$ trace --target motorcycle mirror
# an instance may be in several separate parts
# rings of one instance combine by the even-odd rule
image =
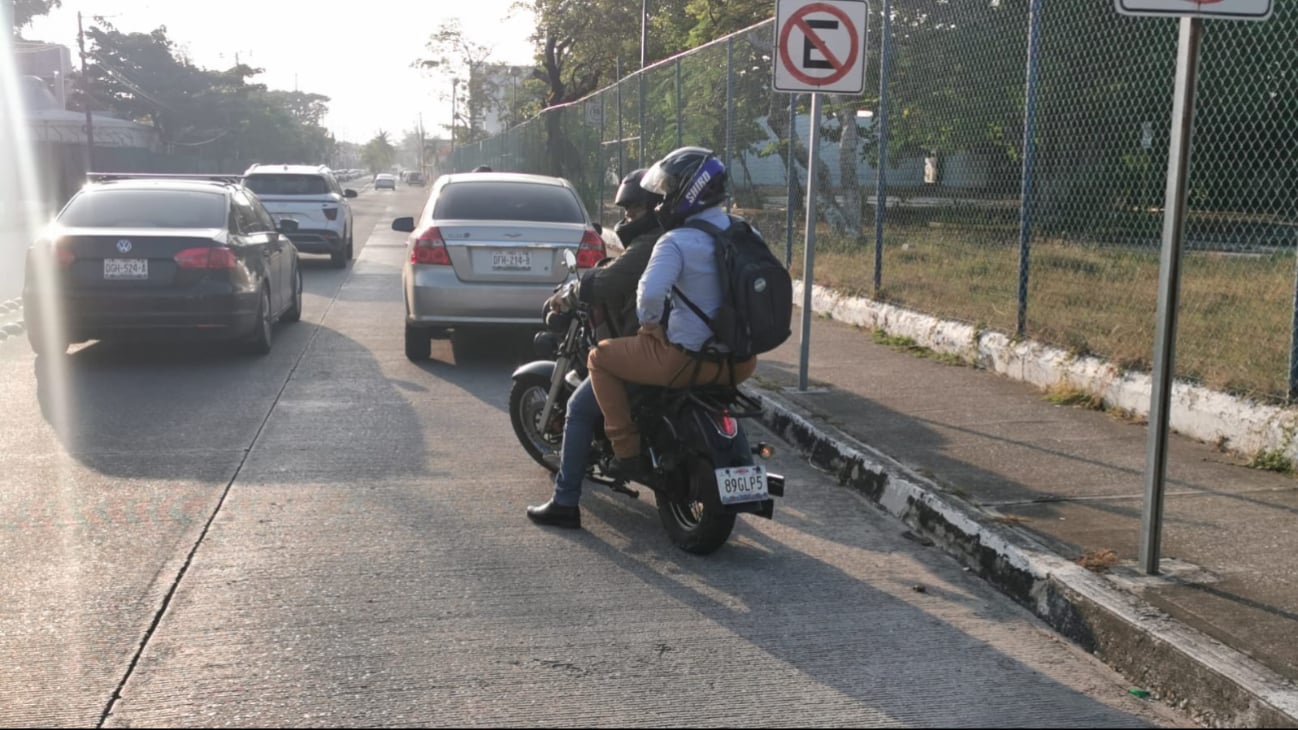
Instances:
[[[567,270],[570,272],[575,271],[577,267],[577,260],[575,254],[570,250],[563,250],[563,261]]]

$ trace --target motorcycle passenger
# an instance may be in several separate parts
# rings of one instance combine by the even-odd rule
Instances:
[[[726,197],[727,172],[722,162],[709,150],[695,146],[676,149],[653,165],[640,181],[643,189],[664,196],[655,212],[665,232],[656,244],[637,289],[638,334],[604,341],[590,352],[588,360],[592,386],[605,419],[605,432],[613,447],[612,476],[635,478],[649,471],[642,457],[640,435],[633,420],[626,386],[627,382],[668,387],[683,387],[693,384],[738,384],[751,376],[756,367],[756,357],[732,363],[724,346],[716,342],[711,328],[675,293],[680,292],[711,319],[722,305],[722,287],[711,234],[682,224],[698,218],[724,230],[730,226],[730,218],[721,206]],[[667,301],[672,301],[666,330],[661,326]]]
[[[613,229],[626,249],[620,257],[606,260],[582,276],[578,292],[581,301],[593,305],[603,305],[607,313],[607,325],[613,338],[633,334],[638,326],[635,295],[637,284],[648,264],[653,247],[661,232],[653,210],[662,198],[643,189],[639,183],[646,170],[639,169],[630,173],[621,182],[613,202],[624,209],[623,218]],[[560,463],[552,498],[544,505],[527,507],[528,517],[539,524],[576,528],[580,527],[579,503],[593,433],[601,413],[588,377],[575,390],[568,400]],[[547,301],[547,308],[557,311],[563,306],[560,292]]]

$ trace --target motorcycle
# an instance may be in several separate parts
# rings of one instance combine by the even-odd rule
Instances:
[[[769,519],[774,515],[774,497],[784,496],[785,479],[755,462],[755,455],[767,460],[775,451],[763,442],[751,447],[740,420],[760,416],[760,403],[732,386],[700,386],[678,389],[628,384],[632,412],[652,468],[639,483],[654,492],[660,520],[672,543],[690,553],[704,555],[719,549],[729,538],[738,514],[753,514]],[[512,425],[519,441],[532,458],[552,473],[558,470],[568,399],[587,376],[587,355],[597,342],[603,311],[578,301],[575,256],[564,252],[564,262],[571,276],[556,289],[571,306],[565,312],[542,312],[546,327],[533,338],[541,359],[522,365],[513,373],[509,407]],[[608,467],[614,455],[601,423],[596,426],[587,463],[587,480],[637,500],[640,494],[626,480],[608,477]]]

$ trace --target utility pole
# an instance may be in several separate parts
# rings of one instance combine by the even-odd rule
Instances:
[[[90,103],[90,95],[87,68],[87,56],[85,48],[85,38],[81,11],[77,13],[78,24],[78,41],[81,61],[83,104],[85,111],[86,143],[83,157],[86,173],[94,171],[94,140],[93,121]]]
[[[419,115],[418,127],[419,141],[419,171],[421,175],[425,173],[425,148],[424,135],[422,121],[422,112]]]

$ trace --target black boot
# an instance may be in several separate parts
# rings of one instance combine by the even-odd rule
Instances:
[[[557,504],[552,499],[541,506],[528,506],[527,515],[533,522],[543,525],[574,529],[581,529],[580,508],[577,506],[566,506]]]

